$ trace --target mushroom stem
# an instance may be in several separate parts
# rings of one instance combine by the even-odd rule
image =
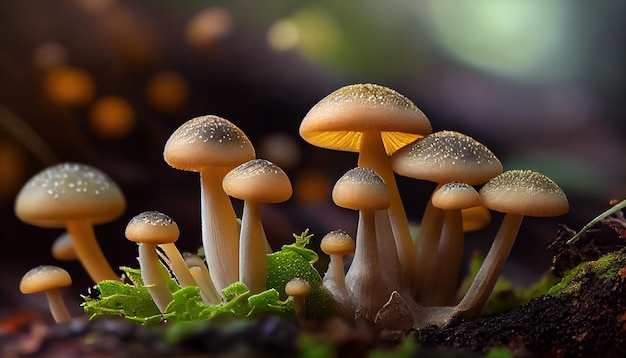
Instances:
[[[71,316],[68,311],[60,292],[58,289],[53,289],[45,291],[48,302],[50,311],[56,323],[63,323],[67,322],[71,320]]]
[[[375,316],[378,311],[387,301],[391,293],[400,289],[389,280],[395,281],[395,277],[385,277],[379,257],[375,233],[375,211],[371,210],[360,210],[356,239],[356,247],[354,259],[346,276],[345,282],[347,288],[354,298],[356,307],[355,310],[357,314],[373,321]]]
[[[196,282],[191,274],[187,265],[180,252],[176,247],[174,243],[170,243],[166,244],[159,244],[158,247],[162,249],[169,261],[169,265],[176,278],[178,282],[181,287],[196,286]]]
[[[423,303],[425,305],[435,305],[442,306],[453,305],[458,281],[458,277],[463,257],[464,233],[462,228],[463,222],[461,211],[460,209],[444,210],[444,219],[437,259],[433,273],[427,280],[428,287],[433,288],[427,291],[433,292],[429,296]]]
[[[138,259],[140,266],[142,280],[144,285],[148,290],[154,302],[162,314],[165,311],[166,307],[172,300],[172,294],[168,286],[169,275],[166,270],[160,262],[156,250],[156,244],[138,243],[138,250],[139,252]]]
[[[372,169],[381,177],[389,189],[391,205],[387,210],[388,214],[388,220],[391,225],[395,242],[397,262],[393,265],[399,268],[399,279],[402,285],[410,289],[414,284],[414,276],[417,269],[417,262],[414,254],[415,248],[410,234],[408,221],[397,186],[394,173],[389,158],[386,153],[380,132],[374,131],[364,131],[362,137],[358,166]]]
[[[92,226],[90,222],[85,220],[74,220],[66,222],[66,229],[72,238],[82,238],[74,240],[74,247],[79,260],[93,281],[97,283],[104,280],[118,280],[119,276],[115,273],[104,256],[98,243]]]
[[[425,209],[417,236],[417,269],[415,279],[414,291],[413,294],[417,297],[417,301],[421,303],[424,297],[427,296],[428,287],[426,285],[426,281],[430,271],[434,269],[436,254],[438,250],[442,226],[444,219],[444,214],[442,209],[435,207],[430,198]]]
[[[210,304],[215,305],[221,303],[221,299],[213,283],[207,267],[202,259],[198,256],[194,254],[185,253],[184,256],[185,261],[193,277],[200,289],[204,300]]]
[[[482,265],[465,295],[457,305],[455,309],[464,316],[468,317],[479,313],[482,309],[490,295],[493,289],[512,248],[524,216],[519,214],[506,213],[504,217],[493,243]]]
[[[349,298],[345,283],[344,259],[342,255],[331,254],[327,270],[323,278],[323,284],[332,294],[336,301],[345,301]]]
[[[260,213],[260,204],[246,200],[243,207],[241,233],[240,239],[239,268],[239,280],[244,283],[253,294],[263,292],[266,288],[266,278],[267,274],[266,261],[266,248],[265,244],[267,241],[261,222]]]
[[[229,198],[222,188],[222,181],[227,172],[226,167],[204,168],[200,173],[201,181],[202,240],[205,252],[207,265],[213,281],[218,292],[233,283],[238,281],[239,253],[239,230],[235,213]]]

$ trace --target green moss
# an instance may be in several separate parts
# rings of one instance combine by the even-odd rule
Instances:
[[[552,286],[547,294],[551,295],[564,294],[569,294],[577,291],[580,287],[580,282],[577,281],[583,276],[590,273],[594,274],[599,279],[606,279],[611,278],[618,274],[626,265],[626,258],[621,251],[607,254],[595,261],[583,262],[571,270],[563,277],[561,281]]]

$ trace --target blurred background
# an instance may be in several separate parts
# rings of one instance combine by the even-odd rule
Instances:
[[[412,100],[429,118],[435,131],[446,129],[466,133],[488,146],[503,162],[505,169],[532,169],[544,173],[563,187],[570,201],[571,212],[556,219],[526,219],[505,273],[526,286],[551,266],[545,247],[554,237],[559,222],[577,230],[609,206],[609,200],[626,198],[624,125],[626,6],[623,1],[423,1],[265,1],[257,7],[246,1],[146,1],[92,0],[38,1],[0,1],[0,205],[1,277],[0,308],[27,301],[16,290],[22,274],[37,264],[58,264],[70,270],[81,293],[90,283],[78,264],[53,260],[49,247],[62,230],[41,229],[19,222],[13,214],[13,199],[23,183],[46,166],[65,161],[83,162],[101,169],[113,178],[127,195],[128,211],[118,221],[95,228],[104,251],[114,266],[136,266],[134,245],[124,238],[123,231],[129,219],[144,210],[159,210],[173,217],[181,227],[180,249],[194,251],[200,244],[198,174],[171,169],[162,159],[163,146],[171,133],[183,122],[199,115],[215,114],[234,122],[249,136],[261,158],[272,160],[290,174],[295,194],[288,203],[263,207],[265,227],[275,249],[292,240],[291,234],[310,228],[315,235],[314,246],[328,230],[343,228],[354,235],[357,214],[334,206],[329,193],[336,179],[356,164],[357,155],[312,147],[298,137],[299,124],[309,108],[326,95],[344,85],[370,82],[392,87]],[[434,184],[398,178],[409,218],[417,223]],[[496,213],[491,228],[468,235],[467,247],[487,250],[501,218]]]

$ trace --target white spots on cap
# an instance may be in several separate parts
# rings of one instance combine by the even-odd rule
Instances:
[[[336,185],[350,184],[354,184],[374,186],[382,186],[386,185],[383,179],[373,170],[369,168],[358,167],[352,169],[347,172],[337,181]]]
[[[263,159],[254,159],[242,164],[231,171],[228,175],[232,180],[236,180],[251,177],[258,175],[271,174],[280,174],[285,172],[282,169],[273,163],[267,160]]]
[[[133,225],[140,224],[156,226],[166,226],[175,224],[174,220],[169,216],[163,213],[156,211],[146,211],[136,216],[131,219],[128,225]]]
[[[107,175],[95,168],[82,164],[68,163],[64,163],[49,168],[43,171],[34,177],[29,181],[28,186],[42,188],[49,195],[54,197],[55,199],[68,194],[95,195],[100,195],[107,192],[111,189],[111,181]]]
[[[335,103],[345,103],[354,102],[360,105],[366,105],[374,107],[385,107],[385,106],[408,110],[414,110],[419,111],[415,104],[407,98],[394,90],[384,86],[373,84],[356,84],[343,87],[327,96],[322,102]]]
[[[186,122],[176,133],[179,140],[184,140],[191,144],[197,141],[201,141],[205,143],[211,143],[215,145],[234,146],[238,146],[242,148],[248,145],[247,142],[248,140],[244,133],[230,122],[220,117],[212,115],[208,115],[195,118]]]
[[[416,161],[416,165],[427,162],[431,165],[443,167],[443,166],[470,163],[477,165],[487,164],[488,166],[498,160],[494,154],[485,146],[471,137],[455,131],[440,131],[427,136],[422,139],[417,141],[411,146],[406,155]]]

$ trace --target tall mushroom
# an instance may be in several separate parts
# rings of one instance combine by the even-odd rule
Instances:
[[[389,275],[389,271],[383,268],[389,262],[383,262],[379,256],[376,231],[375,211],[388,209],[390,202],[390,196],[388,188],[382,178],[370,168],[359,168],[349,169],[336,183],[332,192],[332,198],[336,205],[345,208],[359,211],[359,219],[357,228],[355,256],[345,277],[346,287],[354,299],[355,309],[356,314],[373,322],[376,314],[388,300],[393,291],[400,291],[395,275]]]
[[[244,205],[241,223],[239,262],[239,280],[247,286],[251,293],[258,293],[266,290],[266,245],[267,239],[261,221],[261,203],[278,203],[288,200],[292,194],[292,186],[285,172],[273,163],[263,159],[253,159],[231,170],[223,179],[223,189],[229,195],[244,201]]]
[[[445,183],[458,181],[473,185],[482,184],[502,172],[502,165],[495,155],[485,146],[471,137],[455,131],[440,131],[431,134],[399,150],[392,155],[392,164],[394,171],[400,175],[434,182],[440,185]],[[443,210],[434,207],[429,199],[423,215],[417,239],[417,282],[415,294],[420,303],[428,293],[427,283],[432,276],[438,249],[441,230],[443,223]]]
[[[132,218],[126,227],[125,234],[129,240],[138,243],[139,251],[138,259],[140,267],[142,280],[149,292],[159,310],[163,313],[172,299],[172,294],[169,288],[169,281],[170,277],[168,272],[161,263],[158,258],[157,250],[157,245],[173,243],[179,238],[179,229],[175,222],[168,216],[159,212],[153,211],[148,211],[140,214]]]
[[[509,170],[493,178],[482,187],[480,192],[484,205],[493,210],[505,213],[501,225],[482,265],[468,290],[456,307],[457,312],[464,316],[469,316],[479,313],[486,302],[509,255],[524,216],[545,217],[564,215],[569,209],[568,200],[560,187],[545,175],[529,170]]]
[[[232,204],[222,187],[222,180],[230,169],[255,157],[255,151],[246,135],[237,127],[227,120],[217,116],[209,115],[191,119],[180,126],[169,138],[164,149],[164,159],[170,166],[182,170],[199,172],[201,179],[201,201],[202,239],[208,266],[218,292],[238,280],[238,242],[239,230]]]
[[[399,277],[404,286],[409,287],[413,284],[413,276],[417,268],[413,242],[410,235],[408,222],[388,157],[398,149],[432,132],[430,123],[420,109],[406,97],[389,88],[373,84],[355,84],[338,89],[319,101],[307,114],[303,120],[299,130],[302,138],[313,145],[336,150],[359,152],[358,166],[370,168],[380,175],[389,189],[391,203],[387,213],[383,211],[377,214],[379,238],[383,242],[390,241],[392,235],[397,252],[388,254],[390,243],[386,243],[382,254],[387,261],[394,260],[399,261]],[[384,232],[383,228],[390,226],[385,221],[390,222],[393,232]]]
[[[74,248],[80,262],[95,283],[108,279],[113,280],[120,278],[113,270],[104,256],[98,243],[92,225],[110,222],[119,217],[124,211],[126,204],[122,193],[116,184],[105,174],[99,170],[87,165],[72,163],[64,163],[46,168],[28,181],[17,195],[15,206],[16,215],[23,221],[36,226],[57,228],[65,227],[74,242]]]
[[[23,277],[19,286],[20,291],[24,294],[30,294],[40,292],[45,292],[48,302],[50,311],[56,323],[64,323],[70,320],[71,316],[64,302],[59,290],[60,288],[70,286],[72,283],[71,277],[67,271],[57,266],[41,265],[29,270]]]

